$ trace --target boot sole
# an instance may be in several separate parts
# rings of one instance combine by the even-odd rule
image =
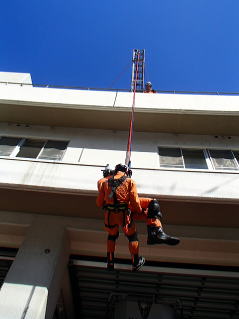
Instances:
[[[179,238],[178,240],[174,239],[176,240],[166,241],[162,241],[164,240],[160,241],[159,240],[157,241],[147,241],[147,245],[163,244],[170,245],[170,246],[174,246],[180,243],[180,242]]]

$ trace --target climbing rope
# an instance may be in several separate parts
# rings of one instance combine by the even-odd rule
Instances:
[[[127,71],[128,74],[129,65],[130,67],[131,62],[129,63],[127,63],[123,69],[118,75],[111,83],[109,86],[110,89],[114,88],[113,87],[123,76],[124,75],[125,75]]]
[[[138,52],[136,60],[136,67],[134,84],[133,95],[133,99],[131,113],[130,119],[129,130],[126,155],[125,161],[125,165],[128,165],[126,166],[131,167],[131,156],[132,144],[133,130],[134,120],[135,104],[135,100],[137,84],[138,76],[138,70],[140,57],[140,53]]]

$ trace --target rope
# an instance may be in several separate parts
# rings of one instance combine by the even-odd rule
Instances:
[[[122,77],[126,72],[126,71],[128,72],[129,63],[127,63],[127,65],[125,67],[119,74],[111,83],[109,86],[109,88],[113,89],[112,88],[114,84],[115,85]]]
[[[135,98],[137,85],[138,75],[138,66],[140,57],[140,53],[138,51],[136,62],[136,74],[134,82],[133,98],[131,114],[129,128],[128,140],[127,147],[125,162],[125,166],[126,164],[129,168],[131,165],[131,152],[132,146],[133,128],[134,121],[135,103]]]

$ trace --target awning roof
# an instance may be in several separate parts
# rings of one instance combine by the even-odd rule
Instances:
[[[161,303],[173,306],[183,318],[194,319],[209,319],[207,318],[224,319],[239,318],[239,278],[231,278],[217,277],[217,272],[215,269],[215,275],[191,275],[186,272],[184,274],[152,272],[147,272],[141,271],[137,273],[133,273],[128,270],[117,270],[112,272],[108,272],[104,269],[95,267],[77,266],[70,266],[73,294],[79,317],[83,319],[104,318],[113,318],[113,316],[106,316],[114,313],[115,305],[121,300],[134,301],[148,303]]]

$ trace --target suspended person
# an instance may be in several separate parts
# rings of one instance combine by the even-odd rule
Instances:
[[[144,93],[156,93],[156,90],[152,89],[152,83],[150,82],[146,82],[145,87]]]
[[[159,244],[176,245],[181,241],[178,238],[167,235],[163,230],[161,221],[162,219],[162,215],[159,204],[158,200],[150,198],[143,198],[139,197],[139,202],[141,207],[140,211],[135,210],[133,205],[129,205],[130,211],[132,212],[131,217],[133,220],[137,220],[146,221],[148,234],[147,243],[149,245]],[[103,183],[112,177],[115,171],[107,165],[103,172],[103,178],[98,181],[98,189],[100,193]],[[118,237],[114,238],[110,237],[108,240],[108,247],[114,254],[115,248],[115,242]]]
[[[129,249],[132,261],[132,270],[137,271],[142,267],[145,262],[145,258],[139,255],[139,243],[135,224],[131,216],[129,207],[139,214],[142,210],[138,196],[135,182],[131,178],[127,176],[128,172],[128,166],[119,163],[115,168],[113,176],[104,176],[105,180],[99,180],[98,185],[99,193],[97,199],[97,205],[103,208],[104,212],[105,229],[108,233],[107,246],[107,270],[114,270],[114,259],[115,245],[116,241],[119,236],[119,226],[121,226],[123,231],[129,242]]]
[[[147,227],[147,231],[148,235],[147,242],[148,245],[160,244],[175,245],[179,244],[180,240],[176,237],[171,236],[166,234],[163,230],[162,223],[162,218],[163,218],[158,199],[139,197],[140,206],[142,208],[140,212],[136,212],[133,207],[129,206],[132,216],[133,220],[137,221],[141,220],[142,221],[146,221]],[[98,181],[98,188],[99,192],[103,183],[108,179],[112,177],[114,173],[114,169],[107,164],[103,172],[103,178]],[[128,168],[128,172],[130,172],[130,177],[133,173]]]

